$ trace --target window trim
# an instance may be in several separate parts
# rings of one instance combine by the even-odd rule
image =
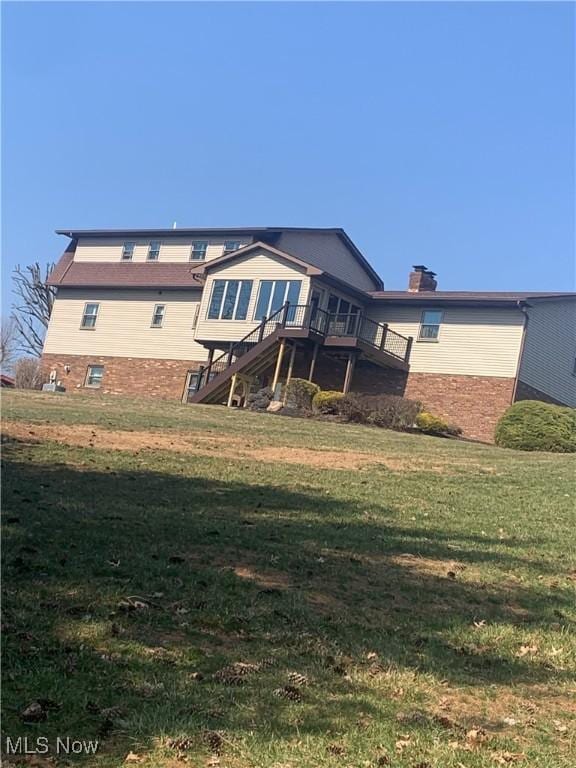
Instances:
[[[444,311],[437,309],[424,309],[421,313],[418,334],[416,341],[426,343],[439,343],[441,332],[441,327],[444,320]],[[436,337],[422,337],[422,329],[425,327],[432,327],[436,325],[438,329]],[[440,316],[438,323],[424,323],[425,314],[429,312],[434,312],[439,314]]]
[[[203,240],[196,240],[192,242],[191,247],[189,261],[195,261],[200,262],[206,260],[207,251],[209,246],[209,241]],[[197,244],[204,245],[205,247],[202,253],[202,258],[195,258],[194,255],[195,251],[195,247]]]
[[[133,259],[136,243],[135,241],[124,241],[122,248],[121,261],[132,261]],[[129,257],[125,257],[126,249],[128,245],[132,246],[131,248]]]
[[[205,320],[211,322],[247,322],[248,319],[250,303],[252,299],[252,294],[254,282],[252,279],[230,278],[215,278],[212,283],[210,294],[206,309]],[[222,318],[222,313],[228,291],[228,284],[236,281],[239,285],[235,300],[231,318]],[[210,309],[217,282],[223,282],[225,285],[224,290],[219,308],[218,317],[210,317]],[[242,292],[242,288],[245,283],[250,284],[250,290],[248,298],[248,304],[246,310],[246,318],[236,318],[239,300]]]
[[[151,320],[150,327],[156,329],[162,328],[165,319],[166,313],[166,304],[159,303],[154,305],[154,307]],[[158,324],[155,323],[154,320],[157,314],[158,307],[162,307],[162,312],[160,316],[160,323]]]
[[[87,388],[96,389],[101,388],[104,376],[105,370],[105,366],[101,364],[89,364],[87,367],[83,386]],[[92,383],[88,383],[91,376],[91,372],[93,368],[98,368],[102,370],[100,378],[99,383],[96,384]]]
[[[162,244],[162,241],[158,240],[149,241],[147,255],[147,261],[155,262],[159,261],[160,252]],[[152,244],[157,242],[158,246],[157,251],[157,255],[155,258],[151,258]]]
[[[96,324],[99,316],[100,306],[100,302],[86,302],[84,306],[83,312],[81,317],[80,330],[89,330],[94,331],[96,328]],[[88,317],[94,317],[94,325],[89,325],[85,324],[85,319]],[[96,306],[96,312],[88,315],[87,310],[88,306]]]
[[[298,301],[300,301],[300,297],[302,293],[302,280],[296,280],[281,278],[277,279],[263,279],[259,280],[258,290],[253,312],[253,320],[258,323],[262,322],[262,318],[258,318],[258,308],[262,287],[264,283],[271,283],[272,286],[267,304],[267,308],[264,317],[270,317],[270,309],[274,296],[276,283],[281,282],[286,282],[286,289],[281,307],[286,303],[287,297],[290,290],[290,283],[299,283],[298,296]],[[298,306],[298,303],[290,305],[293,306]]]

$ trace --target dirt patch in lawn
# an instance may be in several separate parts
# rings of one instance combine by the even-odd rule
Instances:
[[[216,435],[203,432],[169,432],[110,430],[94,425],[35,424],[31,423],[9,421],[3,423],[3,433],[9,440],[13,439],[26,443],[49,441],[75,447],[136,452],[156,450],[233,459],[254,459],[261,462],[305,465],[316,468],[344,470],[360,469],[375,465],[381,465],[392,471],[422,471],[444,473],[463,464],[454,460],[434,464],[411,457],[373,455],[365,452],[349,451],[318,450],[285,446],[264,446],[252,444],[249,440],[231,435]]]

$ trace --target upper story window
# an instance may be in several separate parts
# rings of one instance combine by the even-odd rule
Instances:
[[[81,329],[91,329],[95,328],[99,309],[99,303],[86,303],[85,305],[83,314],[81,322]]]
[[[147,256],[147,260],[152,261],[157,261],[159,257],[160,251],[161,241],[151,241],[149,244],[148,252]]]
[[[439,310],[424,310],[422,315],[418,338],[419,341],[437,341],[439,337],[440,326],[442,321],[443,312]]]
[[[212,293],[207,315],[208,319],[237,320],[245,320],[246,318],[253,284],[251,280],[215,280],[213,284]]]
[[[100,388],[101,386],[104,373],[104,366],[100,365],[89,365],[87,369],[85,384],[86,387],[96,388]]]
[[[132,260],[136,243],[131,241],[127,242],[124,242],[123,246],[122,255],[122,260]]]
[[[269,317],[276,312],[288,301],[292,306],[298,304],[301,285],[301,281],[276,280],[276,281],[265,280],[260,282],[259,294],[254,315],[254,319],[260,321],[265,317]]]
[[[165,314],[166,305],[162,304],[156,304],[153,312],[151,324],[151,328],[158,328],[162,327]]]
[[[227,254],[237,250],[241,247],[241,242],[233,240],[228,240],[224,242],[224,255],[228,255]]]
[[[194,241],[192,244],[190,259],[196,261],[201,261],[205,260],[208,246],[208,241]]]

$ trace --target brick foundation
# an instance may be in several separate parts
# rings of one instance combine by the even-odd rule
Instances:
[[[394,394],[421,401],[425,408],[462,428],[465,436],[491,442],[497,421],[512,402],[514,379],[489,377],[422,373],[406,373],[396,369],[384,368],[365,361],[358,361],[352,381],[352,391],[368,394]],[[74,392],[134,395],[177,400],[182,399],[187,371],[196,369],[202,364],[196,361],[46,354],[42,359],[42,367],[46,378],[53,368],[68,392]],[[316,363],[314,380],[321,388],[342,391],[347,361],[320,350]],[[105,367],[101,389],[92,389],[84,386],[87,368],[91,364],[99,364]],[[311,350],[299,349],[296,356],[293,376],[307,378],[311,359]],[[551,399],[519,382],[516,399]],[[281,372],[286,375],[287,359]],[[70,372],[66,373],[63,368],[70,365]],[[269,372],[271,378],[273,365]]]
[[[512,401],[515,380],[510,378],[419,373],[409,373],[405,394],[409,398],[421,401],[425,408],[462,428],[464,435],[468,437],[489,442],[493,441],[495,428],[499,419],[510,405]]]
[[[72,392],[135,395],[180,400],[183,394],[187,372],[198,368],[202,364],[196,361],[189,361],[101,356],[87,356],[60,354],[45,354],[42,358],[42,370],[46,380],[51,370],[57,370],[57,379],[62,381],[68,392]],[[88,365],[104,365],[104,374],[101,388],[95,389],[84,386]],[[70,368],[69,374],[64,370],[67,364]]]

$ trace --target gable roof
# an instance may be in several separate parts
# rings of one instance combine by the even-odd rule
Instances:
[[[258,241],[232,252],[211,260],[204,262],[199,269],[200,272],[207,272],[213,269],[236,259],[245,257],[255,250],[264,250],[273,255],[283,260],[291,263],[305,270],[307,275],[323,275],[324,271],[293,255],[272,246],[262,241]]]
[[[318,227],[239,227],[225,228],[219,228],[135,229],[56,229],[56,234],[64,235],[76,240],[80,237],[93,237],[162,238],[189,236],[196,237],[252,236],[259,241],[274,245],[284,232],[305,232],[335,235],[341,240],[352,256],[362,267],[372,280],[377,288],[383,288],[383,283],[380,277],[348,235],[343,228],[337,227],[322,228]]]

